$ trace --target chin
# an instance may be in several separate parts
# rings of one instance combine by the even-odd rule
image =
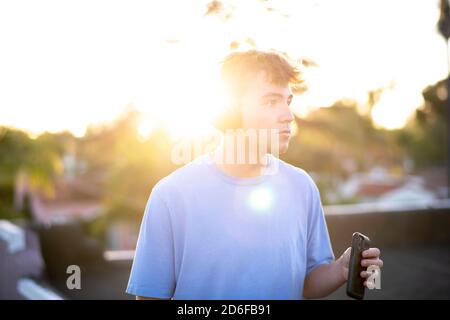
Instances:
[[[285,139],[287,140],[282,141],[284,140],[279,141],[279,154],[283,154],[287,152],[288,151],[289,143],[289,139]]]
[[[280,156],[281,154],[285,154],[287,152],[288,148],[288,146],[284,147],[281,147],[279,151]]]
[[[288,143],[286,142],[280,142],[278,151],[279,155],[284,154],[288,151]]]
[[[288,151],[289,141],[288,139],[280,139],[278,142],[278,155],[280,155],[285,153]],[[275,155],[275,153],[276,152],[272,151],[271,147],[268,147],[267,149],[267,153],[269,153]]]

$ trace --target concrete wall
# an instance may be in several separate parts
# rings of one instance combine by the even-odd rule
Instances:
[[[358,231],[368,236],[371,240],[374,246],[390,248],[409,248],[413,246],[440,245],[448,245],[450,251],[450,209],[424,209],[415,211],[401,212],[396,211],[386,212],[364,212],[348,214],[334,214],[326,215],[326,219],[334,250],[336,254],[341,252],[351,244],[351,239],[353,232]]]

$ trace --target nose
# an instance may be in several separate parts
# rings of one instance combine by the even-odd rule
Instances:
[[[294,120],[294,116],[288,104],[286,104],[282,109],[279,119],[280,122],[283,123],[289,123],[293,121]]]

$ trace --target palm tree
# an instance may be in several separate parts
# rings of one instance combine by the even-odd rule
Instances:
[[[450,5],[448,0],[440,0],[440,15],[438,23],[438,29],[440,33],[444,38],[446,42],[447,52],[448,73],[447,80],[447,92],[450,93],[450,54],[449,49],[450,27]],[[450,197],[450,143],[450,112],[447,112],[447,169],[448,181],[447,185],[448,189],[448,197]],[[447,96],[447,108],[450,109],[450,96],[448,93]]]

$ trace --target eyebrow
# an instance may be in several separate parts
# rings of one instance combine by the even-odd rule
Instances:
[[[272,97],[283,98],[284,98],[284,95],[277,93],[271,93],[267,94],[261,97],[261,99],[264,99]],[[293,95],[291,94],[286,98],[289,99],[293,97]]]

